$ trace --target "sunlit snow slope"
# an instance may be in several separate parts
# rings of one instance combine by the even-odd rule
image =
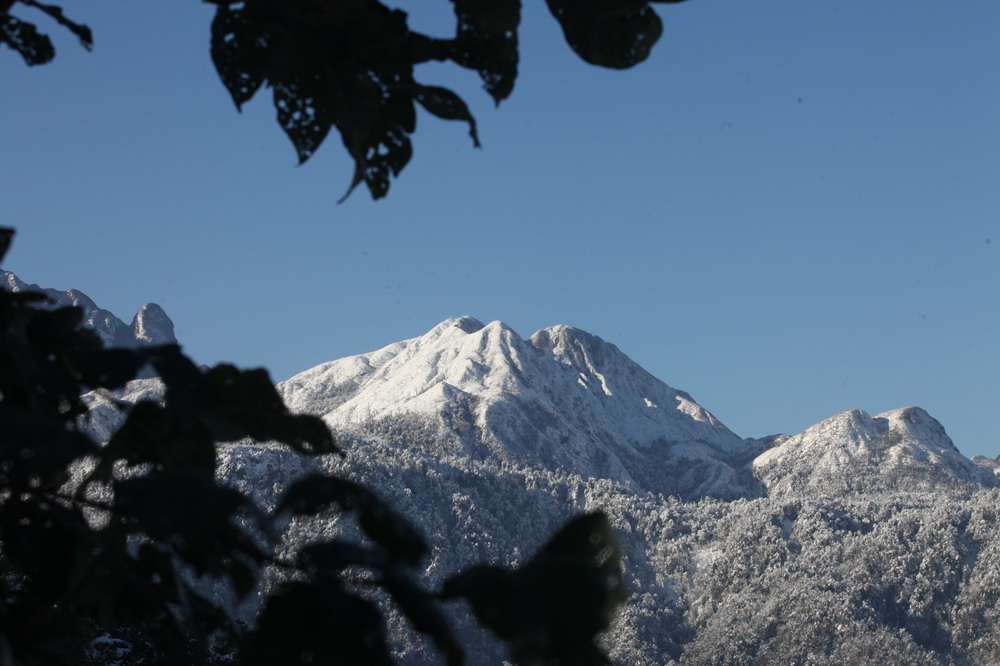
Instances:
[[[835,495],[860,492],[882,492],[906,489],[912,491],[932,490],[944,487],[971,488],[996,485],[996,477],[983,466],[969,460],[958,451],[940,423],[919,407],[907,407],[872,416],[859,409],[844,411],[811,427],[760,455],[753,463],[754,475],[764,483],[770,494],[796,495],[821,493]]]

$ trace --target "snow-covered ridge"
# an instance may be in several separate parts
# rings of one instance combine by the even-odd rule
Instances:
[[[906,407],[872,417],[860,410],[845,411],[793,437],[782,435],[756,440],[739,438],[687,393],[671,387],[646,372],[613,345],[592,334],[563,324],[542,329],[526,340],[499,320],[485,324],[469,316],[446,320],[423,335],[368,353],[336,360],[305,371],[277,386],[290,409],[322,416],[335,431],[366,441],[391,431],[396,446],[415,447],[438,456],[527,465],[632,484],[636,490],[693,498],[704,496],[727,498],[826,492],[862,492],[893,487],[904,481],[920,489],[997,485],[997,476],[984,463],[976,464],[960,454],[939,423],[919,407]]]
[[[943,485],[994,486],[996,479],[986,469],[963,456],[947,435],[942,425],[921,408],[911,406],[885,412],[873,417],[859,409],[844,411],[811,427],[760,455],[753,462],[754,475],[766,485],[770,494],[800,494],[820,491],[830,494],[853,492],[883,491],[904,488],[926,491]]]
[[[63,291],[42,288],[35,284],[26,283],[11,272],[0,270],[0,289],[16,292],[36,292],[45,294],[52,302],[47,307],[78,306],[84,311],[84,324],[95,331],[107,346],[122,347],[133,347],[141,345],[159,345],[176,343],[173,323],[160,306],[154,303],[148,303],[140,308],[129,325],[107,310],[98,307],[92,299],[80,291],[73,289]]]
[[[525,340],[501,321],[484,324],[470,317],[446,320],[422,336],[387,346],[374,352],[333,361],[296,375],[277,387],[290,409],[322,416],[337,431],[360,432],[388,419],[418,419],[433,424],[443,453],[562,469],[589,476],[634,483],[638,489],[668,493],[731,494],[739,484],[728,460],[743,448],[744,442],[686,394],[654,378],[610,344],[589,333],[563,325],[544,329]]]

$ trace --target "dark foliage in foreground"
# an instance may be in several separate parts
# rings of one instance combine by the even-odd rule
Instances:
[[[512,94],[519,67],[518,34],[522,0],[452,0],[456,25],[453,38],[435,38],[409,29],[407,13],[374,0],[204,0],[217,8],[211,28],[211,56],[219,75],[238,109],[265,86],[272,88],[278,123],[293,143],[300,163],[307,160],[335,127],[356,168],[347,194],[363,182],[375,200],[387,194],[391,177],[398,176],[413,154],[410,136],[416,129],[416,105],[441,119],[465,121],[474,145],[479,145],[475,121],[463,99],[447,88],[418,82],[414,77],[414,66],[429,61],[449,62],[477,73],[496,105]],[[559,23],[569,46],[587,63],[617,69],[628,68],[646,59],[662,33],[662,23],[650,3],[675,3],[683,0],[547,0],[548,8]],[[88,49],[93,42],[89,28],[66,19],[58,6],[41,4],[34,0],[0,0],[0,42],[17,51],[30,66],[49,62],[56,54],[50,39],[30,23],[9,13],[17,3],[40,10],[76,34]]]
[[[440,608],[443,597],[468,599],[481,623],[509,642],[514,659],[523,664],[600,664],[606,661],[593,642],[624,598],[621,576],[621,554],[602,513],[575,519],[519,571],[477,567],[448,580],[440,593],[423,590],[416,580],[429,547],[415,528],[370,490],[351,481],[324,475],[305,476],[288,487],[273,515],[265,512],[240,492],[219,484],[215,477],[217,444],[248,437],[279,442],[305,456],[338,453],[330,432],[320,419],[288,413],[264,370],[241,371],[227,364],[200,370],[174,346],[105,350],[94,333],[82,327],[79,308],[46,309],[43,295],[0,291],[0,663],[30,664],[81,663],[109,636],[143,636],[146,650],[163,663],[209,659],[208,645],[221,645],[247,664],[304,663],[390,663],[382,609],[366,596],[365,589],[384,592],[417,631],[428,635],[449,665],[463,662],[463,652]],[[166,384],[164,402],[138,402],[106,446],[95,444],[79,427],[87,412],[82,392],[118,389],[149,363]],[[356,542],[336,540],[307,544],[284,561],[272,555],[280,523],[289,516],[321,516],[327,512],[352,513],[367,540]],[[205,593],[204,580],[220,582],[236,600],[258,590],[267,567],[286,571],[286,581],[267,591],[255,624],[246,627],[230,617],[232,603]],[[9,247],[12,231],[1,230],[0,257]]]

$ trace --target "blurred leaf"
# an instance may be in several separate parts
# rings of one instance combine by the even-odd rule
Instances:
[[[231,441],[249,437],[259,441],[276,440],[287,444],[299,452],[309,454],[323,454],[337,452],[330,430],[322,420],[314,416],[290,414],[265,370],[257,369],[242,371],[230,365],[221,364],[206,372],[206,401],[204,407],[204,420],[210,427],[217,441]]]
[[[80,512],[37,496],[23,494],[20,499],[8,499],[0,512],[0,534],[3,538],[3,557],[24,574],[31,593],[50,603],[56,602],[63,596],[73,577],[75,560],[90,549],[92,532]]]
[[[514,640],[523,630],[525,623],[530,624],[534,621],[535,609],[526,607],[529,600],[524,599],[524,593],[520,588],[520,581],[516,572],[500,567],[485,565],[480,565],[468,569],[446,580],[439,595],[444,599],[463,598],[469,602],[478,621],[502,638],[508,641]]]
[[[246,497],[237,491],[216,485],[211,475],[193,471],[176,471],[115,482],[115,509],[128,520],[128,529],[133,533],[146,535],[169,547],[186,563],[198,572],[229,576],[238,595],[243,596],[256,585],[256,569],[266,558],[256,541],[236,523],[238,513],[257,517],[260,528],[266,528],[260,515]]]
[[[12,243],[13,237],[15,233],[15,229],[4,227],[0,227],[0,262],[4,259]]]
[[[446,581],[441,593],[444,598],[466,598],[479,621],[509,643],[512,659],[521,664],[549,663],[590,665],[607,664],[607,659],[595,645],[596,635],[608,627],[617,608],[626,598],[621,569],[621,553],[604,513],[582,515],[570,522],[520,570],[515,571],[489,566],[475,567]]]
[[[277,664],[359,664],[382,666],[392,663],[386,644],[385,630],[380,612],[368,601],[351,596],[332,584],[285,583],[266,600],[258,617],[256,628],[241,651],[240,662],[251,666],[273,666]]]
[[[149,464],[159,471],[198,470],[210,476],[214,471],[216,459],[214,443],[208,433],[203,431],[175,432],[172,428],[169,411],[161,404],[150,401],[140,401],[133,406],[123,424],[114,434],[109,442],[99,453],[97,464],[77,493],[82,493],[91,482],[111,483],[115,463],[121,461],[132,467]]]
[[[606,516],[603,512],[595,512],[577,517],[565,525],[541,550],[536,557],[567,557],[581,560],[593,566],[601,568],[610,573],[618,573],[621,567],[621,552]]]
[[[5,43],[21,55],[27,65],[31,66],[49,63],[55,56],[55,51],[50,39],[45,35],[38,32],[35,26],[9,15],[0,14],[0,43]]]
[[[360,507],[359,524],[367,536],[384,548],[391,559],[400,561],[411,566],[417,566],[429,550],[427,544],[411,524],[387,505],[372,495],[371,500]]]
[[[96,444],[80,433],[66,428],[60,420],[33,414],[0,403],[0,462],[0,488],[19,490],[29,488],[44,488],[55,491],[70,479],[67,467],[73,462],[96,451]]]
[[[306,565],[313,567],[322,571],[334,573],[351,566],[362,566],[383,569],[387,564],[387,559],[378,551],[341,540],[333,539],[331,540],[312,544],[302,548],[298,555],[300,561]]]
[[[397,570],[391,569],[386,571],[382,583],[400,609],[413,625],[414,629],[431,637],[438,648],[446,655],[449,666],[456,666],[464,662],[464,651],[456,639],[447,620],[425,591],[418,586],[408,576]]]
[[[336,508],[342,510],[352,510],[365,501],[371,493],[365,488],[351,481],[316,473],[304,477],[293,482],[282,498],[277,508],[278,512],[290,511],[294,515],[315,515],[329,508]]]
[[[192,428],[201,421],[203,409],[209,398],[207,382],[201,370],[189,359],[181,353],[179,345],[164,345],[146,350],[150,361],[165,385],[164,402],[169,408],[173,427],[184,430]]]
[[[81,383],[89,389],[103,388],[114,389],[122,387],[129,381],[135,378],[139,370],[146,362],[145,355],[137,350],[122,348],[115,348],[103,349],[89,349],[74,355],[73,362]]]
[[[278,506],[278,512],[290,511],[294,515],[315,515],[329,508],[354,512],[358,517],[358,524],[368,537],[385,549],[389,558],[413,566],[417,565],[428,550],[425,541],[411,525],[369,490],[354,482],[320,474],[312,474],[296,481],[288,489]]]
[[[18,0],[24,4],[33,7],[43,12],[55,20],[62,26],[68,29],[75,35],[76,35],[85,49],[91,50],[93,43],[92,33],[88,26],[82,24],[78,24],[66,18],[61,7],[54,5],[48,5],[41,3],[36,0]]]

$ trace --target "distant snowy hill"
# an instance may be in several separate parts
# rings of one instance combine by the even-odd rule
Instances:
[[[998,485],[995,476],[960,453],[939,422],[919,407],[907,407],[872,416],[858,409],[840,413],[771,448],[753,461],[754,476],[763,482],[770,495],[795,495],[820,494],[836,496],[897,490],[921,491],[941,489],[973,489]]]
[[[110,312],[97,306],[93,300],[78,290],[72,289],[64,291],[42,288],[37,285],[26,283],[11,272],[0,270],[0,288],[15,292],[29,291],[43,293],[51,299],[51,307],[79,306],[84,312],[84,324],[97,332],[107,346],[127,347],[176,343],[173,323],[160,306],[154,303],[142,305],[129,326]]]

